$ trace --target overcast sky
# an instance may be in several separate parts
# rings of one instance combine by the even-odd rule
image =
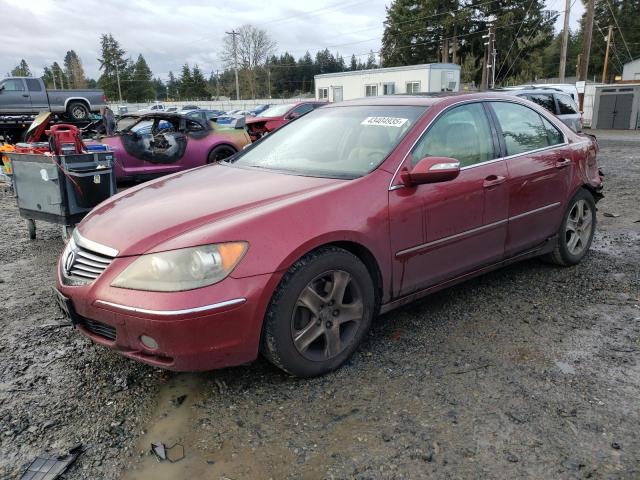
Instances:
[[[326,47],[345,56],[346,61],[354,53],[364,60],[369,50],[379,51],[386,6],[391,0],[322,0],[293,2],[289,0],[51,0],[0,0],[1,23],[0,28],[0,75],[4,76],[24,57],[35,75],[41,75],[43,67],[55,61],[61,63],[67,50],[73,49],[80,57],[88,77],[98,78],[99,36],[110,32],[133,59],[141,52],[155,75],[165,80],[170,69],[178,73],[183,63],[196,64],[207,74],[222,67],[220,60],[220,46],[225,31],[249,23],[267,30],[278,45],[278,52],[288,51],[297,58],[309,50],[312,54]],[[570,24],[575,28],[583,10],[581,2],[576,0]],[[548,9],[560,10],[564,8],[564,0],[547,0]],[[556,28],[562,28],[560,18]]]

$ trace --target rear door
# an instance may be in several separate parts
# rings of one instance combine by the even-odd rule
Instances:
[[[562,132],[547,119],[536,111],[524,105],[506,101],[491,101],[490,105],[495,117],[502,149],[509,175],[508,189],[509,193],[508,231],[505,252],[507,257],[537,246],[557,233],[563,213],[563,208],[568,192],[571,169],[573,168],[572,153]]]
[[[407,187],[396,184],[390,188],[391,241],[394,257],[394,295],[405,295],[443,282],[503,258],[507,224],[508,203],[507,172],[504,160],[500,159],[491,124],[481,101],[451,107],[435,120],[413,148],[403,167],[410,169],[422,158],[436,156],[456,158],[461,164],[461,172],[456,179],[446,182]]]
[[[26,85],[30,98],[32,110],[39,112],[49,110],[49,104],[47,94],[43,87],[43,83],[38,79],[32,79],[30,78],[25,80]]]
[[[0,81],[0,109],[7,112],[14,113],[30,113],[32,110],[30,96],[28,91],[22,78],[11,78]]]

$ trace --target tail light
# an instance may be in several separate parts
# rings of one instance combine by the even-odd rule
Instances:
[[[102,95],[101,99],[103,103],[107,103],[108,100],[106,95]]]

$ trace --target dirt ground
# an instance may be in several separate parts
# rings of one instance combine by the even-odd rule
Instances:
[[[29,241],[23,221],[18,216],[14,200],[5,192],[0,199],[0,328],[0,478],[16,478],[33,457],[45,451],[62,452],[80,441],[87,449],[64,477],[70,479],[162,479],[407,478],[640,478],[640,132],[597,132],[601,145],[600,163],[606,174],[606,197],[598,206],[598,229],[591,252],[579,267],[563,269],[532,260],[475,279],[378,318],[366,342],[342,370],[313,380],[293,380],[261,359],[250,365],[204,374],[173,374],[135,363],[93,344],[66,325],[54,306],[51,294],[56,259],[63,246],[57,228],[40,223],[37,241]],[[186,458],[178,463],[158,462],[147,453],[151,441],[183,444]]]

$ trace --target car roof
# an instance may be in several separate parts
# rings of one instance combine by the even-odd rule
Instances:
[[[506,93],[512,95],[523,94],[541,94],[539,93],[548,94],[563,94],[568,96],[570,94],[563,90],[557,88],[545,87],[535,87],[537,88],[529,87],[518,89],[513,89],[495,90],[497,91]]]
[[[329,107],[364,106],[423,106],[428,107],[442,103],[455,103],[459,101],[470,100],[505,99],[512,99],[514,95],[508,95],[498,92],[491,91],[474,93],[464,92],[444,92],[428,93],[416,95],[409,95],[403,94],[365,97],[357,99],[349,100],[334,104],[328,104]]]

